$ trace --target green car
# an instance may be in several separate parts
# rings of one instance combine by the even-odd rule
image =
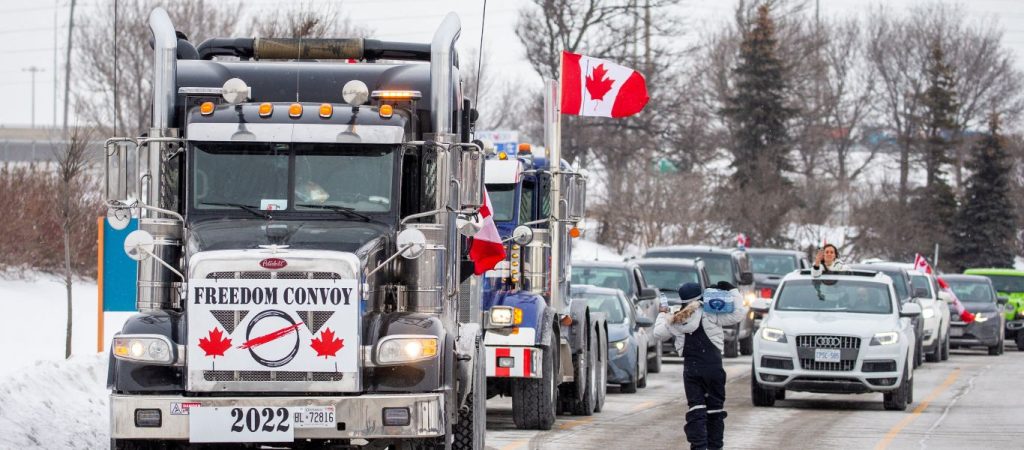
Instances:
[[[990,278],[999,296],[1007,296],[1009,300],[1005,315],[1006,321],[1006,339],[1013,339],[1019,351],[1024,351],[1024,326],[1024,271],[1001,268],[975,268],[965,270],[964,274],[980,275]]]

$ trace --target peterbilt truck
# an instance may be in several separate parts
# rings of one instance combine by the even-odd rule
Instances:
[[[459,230],[460,218],[475,215],[483,204],[483,153],[470,139],[474,112],[462,94],[455,43],[461,28],[457,15],[447,15],[429,44],[357,39],[214,38],[195,46],[177,34],[166,12],[156,8],[149,17],[154,40],[152,125],[143,138],[111,138],[106,145],[106,192],[110,225],[123,230],[136,216],[139,227],[125,238],[124,250],[138,262],[137,311],[112,340],[109,376],[112,448],[158,448],[189,444],[246,443],[251,446],[357,448],[484,448],[485,406],[485,361],[479,310],[480,293],[466,291],[475,284],[462,272],[465,229]]]
[[[507,259],[485,274],[483,304],[487,361],[487,388],[489,396],[511,396],[514,422],[518,428],[547,430],[551,428],[559,411],[586,416],[601,410],[605,398],[607,370],[607,328],[604,315],[589,309],[585,300],[574,300],[569,297],[571,234],[579,235],[575,226],[583,217],[586,183],[585,175],[559,158],[557,136],[557,117],[550,107],[555,92],[550,85],[545,97],[547,116],[547,155],[528,153],[529,145],[522,145],[519,155],[496,154],[486,161],[486,185],[491,201],[491,212],[500,235],[506,243]]]

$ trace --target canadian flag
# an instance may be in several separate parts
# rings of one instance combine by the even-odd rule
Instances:
[[[561,110],[562,114],[589,116],[612,117],[616,118],[629,116],[642,111],[649,99],[645,80],[642,74],[632,69],[605,60],[563,51],[562,55],[561,90]]]
[[[936,280],[941,290],[948,293],[953,300],[953,305],[954,312],[960,316],[961,320],[967,323],[972,323],[975,319],[974,315],[965,308],[951,288],[941,277],[936,276]],[[915,254],[914,265],[914,269],[930,274],[934,273],[932,268],[925,258],[919,254]]]
[[[498,263],[506,258],[506,251],[496,227],[491,211],[491,203],[486,188],[484,192],[485,204],[479,209],[483,223],[481,229],[470,239],[468,256],[474,263],[474,275],[481,275],[495,267]]]

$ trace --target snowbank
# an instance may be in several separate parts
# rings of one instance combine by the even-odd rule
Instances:
[[[109,447],[108,394],[105,386],[107,367],[107,361],[104,355],[93,354],[88,356],[74,357],[66,361],[44,361],[19,371],[18,376],[7,376],[0,380],[0,397],[4,400],[0,412],[0,449],[25,449],[30,448],[63,449],[104,448]]]
[[[619,261],[623,261],[624,257],[611,248],[598,243],[581,238],[572,240],[573,244],[572,256],[574,260],[582,260]]]

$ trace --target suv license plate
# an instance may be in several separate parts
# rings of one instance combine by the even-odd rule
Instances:
[[[840,349],[815,349],[815,362],[828,362],[837,363],[841,361],[841,353]]]
[[[205,407],[191,408],[189,416],[189,430],[190,442],[197,443],[260,442],[294,442],[294,428],[292,411],[284,407],[232,407]]]

